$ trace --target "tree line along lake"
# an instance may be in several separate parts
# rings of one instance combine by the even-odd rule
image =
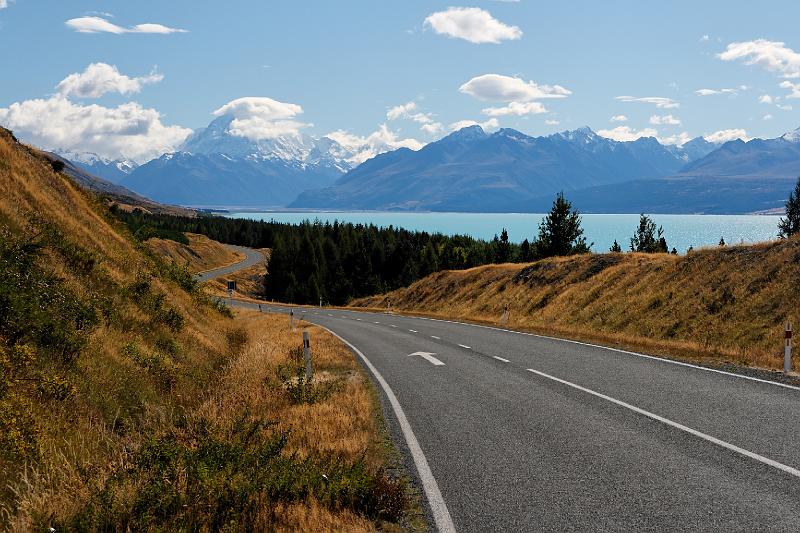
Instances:
[[[538,234],[538,226],[545,214],[519,213],[455,213],[433,212],[337,212],[329,211],[311,212],[269,211],[259,212],[231,211],[225,215],[232,218],[282,222],[295,224],[307,220],[333,223],[334,221],[376,225],[383,227],[392,226],[414,231],[439,232],[447,235],[464,234],[480,239],[490,240],[505,228],[512,242],[520,242],[525,239],[534,240]],[[690,247],[698,248],[718,245],[721,238],[728,244],[754,243],[777,239],[780,216],[766,215],[695,215],[655,214],[650,216],[658,226],[662,226],[669,248],[675,247],[682,254]],[[615,240],[627,251],[639,220],[639,214],[582,214],[582,226],[588,243],[593,243],[592,252],[607,252]]]

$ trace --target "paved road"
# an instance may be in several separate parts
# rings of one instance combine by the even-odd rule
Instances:
[[[465,324],[365,312],[295,308],[295,315],[330,329],[361,353],[383,391],[384,408],[398,446],[404,451],[410,472],[418,472],[436,524],[443,530],[474,531],[800,531],[800,389],[585,344]],[[264,310],[287,313],[287,309],[263,303]]]
[[[246,257],[242,262],[197,274],[193,277],[201,282],[210,280],[219,277],[227,275],[240,270],[254,266],[265,261],[264,254],[250,248],[232,245],[224,245],[229,249],[246,255]]]

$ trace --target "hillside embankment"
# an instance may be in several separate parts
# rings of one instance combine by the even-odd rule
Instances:
[[[234,313],[207,296],[183,265],[164,259],[137,240],[113,215],[109,199],[84,191],[40,153],[17,142],[8,130],[0,130],[0,328],[0,530],[322,530],[394,530],[410,509],[407,483],[389,471],[391,452],[381,434],[378,401],[349,351],[321,331],[315,330],[318,379],[310,382],[298,378],[300,331],[290,331],[286,322],[266,315]]]
[[[386,310],[389,304],[392,310],[443,318],[471,321],[642,350],[652,353],[718,365],[729,363],[775,369],[782,367],[784,322],[791,320],[797,329],[800,324],[800,238],[746,246],[730,246],[698,250],[685,255],[622,253],[593,254],[548,259],[525,265],[510,264],[486,266],[463,271],[441,271],[400,290],[351,302],[351,306]],[[507,319],[502,316],[507,305],[509,313]]]
[[[241,261],[245,258],[244,254],[234,251],[222,244],[203,235],[188,233],[184,233],[188,243],[182,243],[172,240],[154,237],[147,240],[146,245],[150,250],[168,260],[185,267],[190,273],[194,274],[234,264]]]

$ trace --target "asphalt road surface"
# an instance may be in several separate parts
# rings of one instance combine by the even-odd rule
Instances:
[[[228,266],[203,272],[195,275],[194,278],[200,281],[205,281],[230,274],[240,270],[254,266],[265,261],[264,254],[250,248],[232,245],[224,245],[228,248],[233,251],[245,254],[246,258],[242,261]]]
[[[444,531],[800,531],[800,389],[608,348],[480,326],[385,314],[311,308],[294,308],[295,317],[324,326],[349,343],[372,373],[381,391],[389,426],[411,472],[416,474],[425,494],[433,524]],[[263,311],[287,313],[289,308],[262,303]],[[253,308],[258,305],[229,302]]]

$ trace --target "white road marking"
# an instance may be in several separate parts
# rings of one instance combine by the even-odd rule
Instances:
[[[333,317],[333,315],[329,313],[328,315],[329,317]]]
[[[457,345],[465,349],[471,349],[471,347],[466,345],[460,344]]]
[[[409,315],[408,318],[461,325],[539,338],[580,345],[630,355],[663,363],[676,365],[747,380],[776,386],[794,390],[800,391],[800,387],[778,382],[696,365],[674,360],[606,346],[562,338],[526,332],[511,330],[503,328],[450,320],[425,317],[417,317]]]
[[[409,332],[415,333],[419,333],[418,332],[417,330],[410,329]]]
[[[392,323],[391,327],[396,328],[398,328],[398,326],[393,324]]]
[[[357,321],[362,321],[362,319],[358,318],[354,319]]]
[[[372,323],[376,324],[380,324],[380,322],[376,321]]]
[[[704,433],[617,399],[570,382],[533,369],[527,369],[528,371],[540,376],[560,383],[605,400],[672,427],[688,433],[702,439],[760,462],[778,469],[793,476],[800,478],[800,470],[794,468],[781,463]]]
[[[431,335],[431,338],[438,340],[441,340],[440,337],[433,335]]]
[[[445,366],[445,364],[433,355],[437,354],[426,352],[420,352],[422,351],[409,354],[409,356],[419,356],[425,359],[431,363],[435,366]]]
[[[505,363],[509,363],[510,361],[510,360],[497,356],[493,356],[493,358],[500,361]]]
[[[391,405],[407,444],[415,464],[427,499],[431,508],[437,529],[443,533],[455,533],[455,527],[448,509],[422,449],[400,404],[391,388],[380,373],[365,355],[352,344],[334,332],[323,327],[325,329],[348,346],[362,359],[382,388]]]

